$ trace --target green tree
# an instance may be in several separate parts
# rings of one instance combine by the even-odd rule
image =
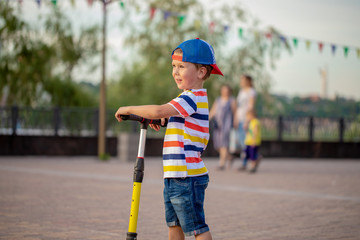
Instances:
[[[1,59],[0,64],[0,95],[1,99],[6,99],[5,105],[14,105],[37,106],[43,104],[49,104],[63,106],[76,105],[81,106],[94,105],[95,101],[90,95],[74,82],[72,74],[74,69],[84,63],[97,53],[97,34],[98,30],[95,26],[81,30],[77,37],[73,30],[70,23],[62,13],[60,9],[54,7],[49,3],[52,10],[49,14],[45,16],[45,20],[40,22],[40,26],[34,29],[20,17],[22,13],[17,11],[9,2],[0,1],[0,34],[1,48],[0,55]]]
[[[240,23],[247,21],[244,11],[239,3],[231,3],[225,4],[219,9],[207,12],[202,4],[195,0],[168,1],[164,0],[153,0],[144,5],[158,9],[153,20],[147,16],[134,22],[128,20],[132,18],[131,11],[125,13],[121,26],[122,30],[126,34],[125,39],[126,47],[131,49],[135,60],[122,71],[119,78],[115,78],[109,83],[108,100],[108,105],[115,108],[120,105],[137,104],[147,104],[151,103],[158,104],[168,101],[179,93],[171,76],[171,61],[170,54],[174,47],[185,40],[198,37],[207,41],[214,47],[217,62],[226,77],[213,76],[204,83],[211,101],[219,94],[220,83],[230,83],[237,91],[240,75],[245,73],[252,74],[257,80],[257,85],[260,90],[265,93],[269,90],[269,76],[264,72],[265,60],[267,55],[273,64],[277,58],[283,46],[275,36],[270,45],[257,34],[256,20],[253,28],[254,36],[244,38],[241,43],[235,46],[229,51],[230,39],[227,38],[223,27],[229,24]],[[208,18],[216,24],[213,31],[209,31]],[[263,98],[270,98],[269,94],[264,94]],[[270,29],[274,35],[278,34],[275,30]],[[189,19],[180,19],[184,16]],[[140,5],[145,4],[141,1]]]

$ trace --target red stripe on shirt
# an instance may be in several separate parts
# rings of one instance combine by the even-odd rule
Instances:
[[[177,102],[173,100],[169,102],[185,117],[189,116],[189,115],[185,109]]]
[[[185,127],[198,131],[205,133],[209,133],[209,128],[207,127],[202,127],[200,126],[187,121],[185,121]]]
[[[164,147],[180,147],[184,148],[184,143],[179,141],[165,141],[164,144],[163,148]]]
[[[202,162],[202,159],[201,158],[193,157],[186,157],[186,163],[198,163]]]
[[[207,96],[207,93],[204,91],[201,91],[197,92],[191,92],[196,96]]]

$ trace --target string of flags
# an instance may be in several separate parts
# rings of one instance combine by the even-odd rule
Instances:
[[[274,33],[270,31],[256,31],[248,30],[242,27],[237,28],[238,35],[240,39],[252,34],[256,37],[265,37],[268,41],[272,41],[275,38],[279,39],[282,43],[289,46],[293,45],[294,49],[298,48],[299,42],[304,42],[307,50],[310,50],[311,46],[315,44],[317,46],[319,53],[322,53],[325,46],[329,46],[333,55],[335,55],[338,49],[342,49],[344,57],[348,57],[350,51],[354,51],[360,60],[360,48],[352,46],[345,45],[341,45],[317,40],[313,40],[292,36],[282,34]],[[166,21],[171,17],[177,17],[178,26],[181,27],[187,19],[186,15],[175,12],[165,10],[154,6],[150,6],[149,13],[149,17],[151,21],[154,18],[157,12],[161,12],[163,16],[163,20]],[[215,28],[220,28],[225,34],[233,27],[229,25],[219,25],[212,21],[208,25],[208,27],[210,34],[214,33]],[[34,0],[40,9],[42,1],[50,1],[56,8],[58,0]],[[125,5],[124,1],[120,0],[107,0],[106,3],[118,2],[121,9],[125,10]],[[193,20],[193,25],[196,29],[200,29],[203,23],[199,19]],[[94,0],[86,0],[89,7],[93,6]],[[75,7],[75,0],[70,0],[71,4]],[[23,0],[18,0],[19,4],[23,4]]]
[[[39,8],[41,7],[41,3],[44,1],[50,1],[56,7],[59,0],[34,0],[37,4]],[[118,0],[107,0],[106,3],[117,2],[119,2],[119,6],[123,9],[125,8],[125,4],[124,1]],[[86,0],[89,6],[91,7],[96,0]],[[75,0],[70,0],[72,6],[75,6]],[[17,0],[19,4],[22,4],[23,2],[23,0]],[[10,0],[5,0],[8,1]]]
[[[240,26],[237,30],[239,38],[244,38],[246,34],[252,34],[258,37],[262,36],[271,41],[275,38],[278,38],[281,42],[290,46],[290,42],[292,42],[294,48],[298,48],[299,43],[300,41],[305,42],[306,48],[308,51],[314,43],[317,44],[319,52],[322,53],[325,45],[330,45],[332,54],[335,55],[338,48],[342,48],[346,58],[349,54],[350,49],[356,52],[358,58],[360,59],[360,48],[350,46],[346,46],[327,42],[323,41],[312,40],[298,37],[293,37],[282,34],[274,33],[270,31],[267,32],[263,31],[257,31],[249,30]],[[165,10],[151,6],[150,9],[150,19],[154,18],[156,12],[161,11],[163,15],[163,19],[166,21],[169,17],[178,17],[178,26],[181,27],[186,19],[186,15],[182,15],[178,13]],[[208,26],[210,34],[214,33],[215,28],[217,23],[211,21]],[[229,25],[219,25],[225,34],[230,30],[231,26]],[[194,20],[194,27],[199,30],[201,26],[201,20]]]

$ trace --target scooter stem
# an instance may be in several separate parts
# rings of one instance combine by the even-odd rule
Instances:
[[[141,185],[143,180],[144,172],[144,159],[145,145],[147,129],[148,123],[142,123],[141,125],[140,138],[139,143],[138,156],[136,160],[134,168],[133,183],[133,191],[132,198],[130,215],[129,224],[126,240],[137,240],[137,232],[136,234],[139,208],[140,199]]]

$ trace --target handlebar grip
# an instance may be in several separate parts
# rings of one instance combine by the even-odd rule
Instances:
[[[168,122],[168,119],[165,119],[165,123],[163,126],[161,123],[161,119],[147,119],[140,116],[134,115],[135,114],[132,114],[128,115],[120,115],[121,119],[124,120],[129,120],[141,122],[141,123],[154,124],[158,125],[162,127],[166,127]]]

